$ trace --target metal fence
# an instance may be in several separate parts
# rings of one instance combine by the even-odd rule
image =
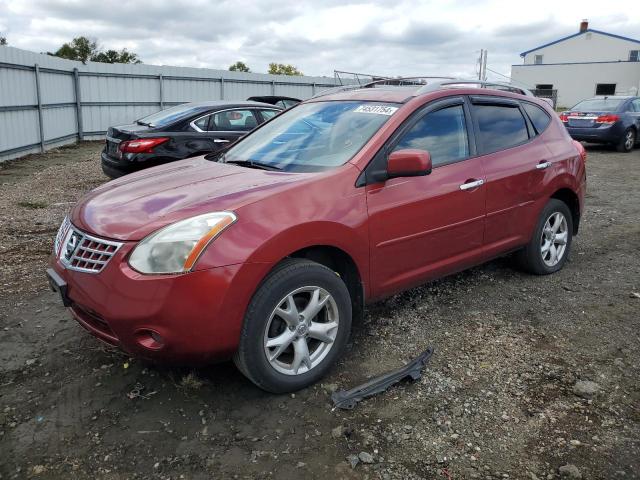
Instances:
[[[0,161],[55,147],[78,140],[102,138],[109,126],[127,123],[166,107],[192,101],[217,100],[243,100],[254,95],[282,95],[305,99],[326,88],[335,87],[334,77],[294,77],[193,68],[144,65],[125,65],[75,62],[4,46],[0,48]]]

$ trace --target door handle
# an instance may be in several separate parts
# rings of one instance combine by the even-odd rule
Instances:
[[[212,142],[217,143],[229,143],[230,141],[226,139],[220,139],[216,138],[212,140],[214,141]]]
[[[536,165],[536,169],[542,170],[543,169],[549,168],[552,164],[548,161],[543,161],[545,162],[541,162]]]
[[[464,183],[459,186],[460,190],[466,191],[467,190],[473,189],[480,186],[484,184],[484,180],[482,179],[478,179],[480,180],[475,180]]]

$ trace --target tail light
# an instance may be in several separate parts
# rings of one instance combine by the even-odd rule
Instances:
[[[586,163],[587,159],[587,152],[583,145],[579,142],[575,140],[573,140],[573,142],[583,162]]]
[[[168,137],[159,137],[157,138],[143,138],[126,141],[121,143],[119,146],[120,151],[124,153],[152,153],[154,148],[170,140]]]
[[[597,117],[595,121],[596,123],[605,124],[612,124],[618,121],[620,118],[618,115],[610,114],[606,115],[602,115]]]
[[[568,115],[566,114],[560,114],[559,116],[560,120],[564,123],[567,123],[568,121]]]

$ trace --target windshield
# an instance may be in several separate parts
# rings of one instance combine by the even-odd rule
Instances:
[[[229,149],[220,161],[227,162],[248,162],[262,165],[285,171],[319,171],[342,165],[350,160],[399,107],[392,104],[355,101],[339,101],[302,104],[282,113]]]
[[[137,123],[157,127],[161,127],[169,125],[179,120],[184,119],[190,116],[206,109],[201,106],[195,106],[192,104],[183,104],[165,109],[140,119],[136,121]]]
[[[591,99],[580,102],[571,109],[572,111],[585,112],[612,112],[616,110],[626,99],[614,98],[599,98],[595,99]]]

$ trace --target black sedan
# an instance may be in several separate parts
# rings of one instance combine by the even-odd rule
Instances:
[[[265,103],[245,102],[213,101],[209,102],[188,103],[169,108],[140,119],[132,124],[108,128],[105,147],[101,155],[103,172],[109,177],[116,178],[131,172],[156,165],[212,152],[225,147],[254,128],[282,111],[281,107]]]
[[[607,143],[615,145],[619,152],[630,152],[638,142],[640,130],[640,97],[628,96],[609,96],[607,97],[596,97],[581,101],[569,110],[560,114],[560,118],[565,125],[572,138],[579,141],[598,143]]]

